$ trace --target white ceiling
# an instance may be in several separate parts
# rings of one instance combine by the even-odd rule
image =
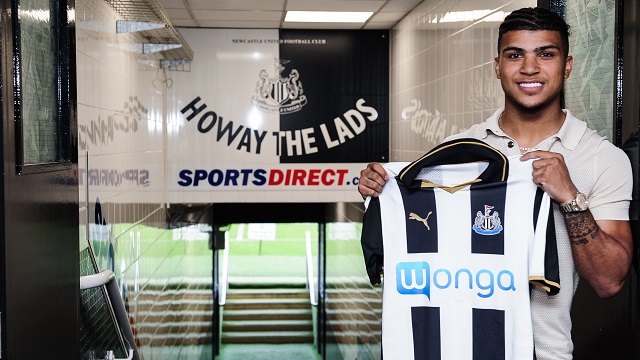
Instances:
[[[174,27],[232,28],[297,29],[390,29],[423,0],[157,0],[164,9]],[[335,23],[284,23],[286,12],[290,10],[347,11],[371,11],[375,13],[365,24]]]

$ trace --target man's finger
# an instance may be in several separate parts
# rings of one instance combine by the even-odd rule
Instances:
[[[384,181],[388,180],[388,175],[386,171],[383,166],[380,163],[374,162],[367,164],[367,168],[373,171],[379,175]]]

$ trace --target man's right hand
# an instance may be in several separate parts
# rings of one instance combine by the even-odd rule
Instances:
[[[358,190],[362,197],[365,198],[369,196],[376,197],[378,196],[389,177],[387,173],[381,164],[374,162],[368,164],[365,169],[361,170],[359,179]]]

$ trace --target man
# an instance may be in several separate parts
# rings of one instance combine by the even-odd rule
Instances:
[[[498,54],[494,61],[495,71],[505,94],[505,105],[484,122],[448,139],[470,137],[479,139],[508,155],[522,154],[522,161],[533,159],[533,181],[545,190],[555,203],[554,208],[562,289],[558,295],[552,297],[536,290],[532,290],[531,303],[535,347],[537,359],[572,359],[572,352],[570,308],[579,277],[587,281],[600,297],[607,298],[619,292],[627,275],[632,257],[632,240],[628,217],[628,210],[632,187],[631,169],[628,159],[624,153],[561,107],[561,96],[565,79],[569,78],[573,65],[573,58],[568,55],[568,26],[560,16],[542,8],[524,8],[511,13],[499,27]],[[358,190],[363,197],[376,196],[382,189],[388,176],[380,164],[371,162],[361,173]]]

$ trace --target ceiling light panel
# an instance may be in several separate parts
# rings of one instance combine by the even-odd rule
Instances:
[[[364,23],[374,12],[348,12],[326,11],[288,11],[285,18],[285,22],[302,22],[325,23]]]
[[[324,0],[320,1],[298,0],[288,0],[286,4],[286,10],[291,11],[343,11],[347,12],[370,11],[374,12],[380,10],[387,1],[379,0],[374,1],[348,0]]]

